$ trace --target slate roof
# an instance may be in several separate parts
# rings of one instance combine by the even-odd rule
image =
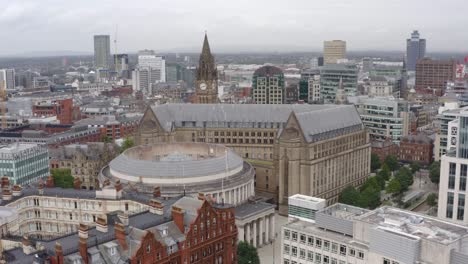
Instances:
[[[164,104],[152,108],[153,111],[163,129],[169,132],[175,127],[204,127],[259,128],[271,128],[282,129],[293,111],[300,120],[303,133],[307,140],[312,140],[314,135],[320,134],[342,128],[358,125],[363,126],[359,116],[353,105],[320,105],[298,104],[269,105],[255,104]]]

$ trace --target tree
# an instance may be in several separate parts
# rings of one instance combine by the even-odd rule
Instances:
[[[370,186],[361,192],[358,202],[358,206],[365,208],[375,209],[377,207],[381,204],[380,195],[380,189]]]
[[[260,262],[256,248],[244,241],[240,241],[237,248],[238,260],[238,264],[260,264]]]
[[[368,188],[372,188],[376,189],[381,190],[380,184],[379,183],[377,179],[377,177],[373,176],[375,177],[372,177],[368,178],[360,188],[361,192],[367,189]]]
[[[384,190],[385,188],[386,181],[382,176],[378,175],[375,177],[377,181],[380,188],[380,190]]]
[[[398,169],[398,160],[396,156],[392,155],[388,155],[385,159],[384,162],[389,168],[392,171],[394,171]]]
[[[134,140],[132,138],[128,137],[123,141],[120,151],[122,152],[126,151],[125,150],[134,146]]]
[[[436,205],[437,205],[437,198],[438,198],[436,194],[435,193],[431,193],[427,196],[426,200],[427,204],[432,207]]]
[[[415,161],[411,163],[410,166],[411,170],[413,174],[421,169],[421,166],[419,162]]]
[[[360,194],[359,193],[353,186],[348,186],[342,191],[339,197],[339,202],[342,203],[356,206],[359,199]]]
[[[56,187],[67,188],[73,188],[74,186],[74,178],[71,174],[71,169],[59,168],[55,169],[51,169],[51,173],[54,180],[54,184]]]
[[[411,172],[408,168],[404,167],[403,167],[399,169],[395,176],[395,177],[400,183],[401,188],[400,192],[403,192],[408,190],[409,188],[413,183],[413,176]]]
[[[375,171],[381,167],[381,163],[380,159],[378,155],[374,153],[372,153],[371,156],[371,170],[374,171]]]
[[[435,161],[430,165],[429,170],[429,174],[431,181],[432,182],[438,184],[439,184],[440,180],[440,162],[436,161]]]
[[[401,189],[400,181],[396,178],[392,178],[392,179],[388,184],[385,191],[386,191],[387,194],[391,194],[394,195],[400,193]]]
[[[383,164],[382,169],[379,171],[378,176],[380,176],[386,181],[388,181],[391,175],[391,172],[387,164]]]

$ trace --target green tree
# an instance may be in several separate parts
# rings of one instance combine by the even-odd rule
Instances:
[[[71,169],[60,168],[62,169],[56,168],[58,169],[51,169],[51,173],[54,180],[54,184],[56,187],[67,188],[73,188],[74,178],[71,174]]]
[[[384,190],[385,188],[386,181],[382,176],[378,175],[375,177],[379,185],[380,189],[380,190]]]
[[[439,184],[440,180],[440,162],[436,161],[435,161],[430,165],[429,170],[429,174],[431,181],[432,182],[438,184]]]
[[[389,168],[392,171],[394,171],[398,169],[398,160],[396,156],[392,155],[388,155],[385,159],[384,162]]]
[[[376,189],[381,190],[380,184],[379,183],[377,179],[378,178],[374,176],[367,179],[361,187],[361,189],[360,187],[361,192],[369,188],[372,188]]]
[[[237,251],[238,257],[238,263],[241,264],[260,264],[260,262],[256,248],[244,241],[242,241],[238,243]]]
[[[415,161],[411,163],[410,166],[411,170],[413,174],[421,169],[421,164],[417,161]]]
[[[381,189],[370,186],[369,187],[362,191],[359,198],[358,202],[358,206],[365,208],[368,208],[373,209],[377,207],[381,204],[380,195],[380,190]]]
[[[398,170],[399,171],[395,174],[395,178],[399,180],[401,187],[401,192],[407,191],[411,185],[412,185],[414,180],[411,172],[410,169],[406,168],[407,167],[403,167]]]
[[[427,196],[426,200],[427,204],[432,207],[437,205],[437,198],[438,198],[436,194],[435,193],[431,193]]]
[[[108,136],[103,136],[101,139],[102,142],[107,143],[111,143],[112,142],[112,138]]]
[[[125,150],[134,146],[134,140],[132,138],[128,137],[123,141],[120,151],[122,152],[126,151]]]
[[[391,175],[391,172],[387,164],[383,164],[382,168],[379,172],[378,175],[382,177],[385,181],[388,181]]]
[[[372,153],[371,156],[371,170],[374,171],[375,171],[381,167],[381,163],[380,159],[378,155],[374,153]]]
[[[359,199],[360,194],[359,193],[353,186],[348,186],[342,191],[339,197],[339,202],[345,204],[352,205],[356,206]]]
[[[386,193],[394,195],[400,193],[401,189],[400,181],[396,178],[392,178],[392,179],[388,184],[385,191],[386,191]]]

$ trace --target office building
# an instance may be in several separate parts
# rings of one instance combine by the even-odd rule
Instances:
[[[278,68],[274,66],[263,66],[255,71],[253,75],[252,92],[252,98],[256,104],[283,104],[285,97],[285,86],[284,75],[282,71]]]
[[[346,59],[346,42],[341,40],[332,40],[330,41],[324,41],[323,55],[324,61],[324,65],[331,64],[337,64],[339,60]]]
[[[158,83],[166,82],[166,67],[165,58],[162,56],[157,56],[153,50],[143,50],[138,52],[138,64],[136,68],[132,73],[132,84],[134,92],[139,91],[146,95],[151,95],[153,92],[153,86]]]
[[[23,184],[21,185],[32,183],[42,178],[46,178],[49,174],[49,166],[48,161],[49,159],[47,146],[33,143],[15,143],[8,145],[4,145],[0,147],[0,174],[8,177],[11,182],[15,184]]]
[[[303,198],[299,210],[312,217],[298,217],[293,214],[289,215],[293,220],[283,226],[281,232],[281,264],[303,263],[308,264],[350,264],[405,264],[416,263],[439,264],[444,263],[457,264],[468,263],[468,227],[413,212],[387,206],[381,207],[372,211],[343,204],[337,204],[323,208],[319,201],[313,197]]]
[[[94,66],[97,68],[110,69],[111,60],[110,45],[110,36],[108,35],[95,35],[94,38]]]
[[[0,69],[0,88],[5,89],[11,90],[15,88],[16,87],[15,82],[15,70],[13,69]]]
[[[356,106],[356,108],[364,124],[368,130],[371,140],[385,140],[389,137],[394,143],[398,144],[403,137],[408,135],[409,131],[409,110],[407,102],[393,97],[378,97],[358,96],[356,97],[349,97],[348,101]]]
[[[364,93],[368,95],[369,96],[385,97],[386,96],[393,96],[394,90],[394,85],[393,85],[389,82],[388,82],[386,78],[381,76],[372,76],[364,83],[363,87],[364,89]]]
[[[456,72],[456,61],[452,59],[448,60],[434,60],[429,58],[425,58],[417,61],[416,66],[416,72],[415,89],[418,91],[423,91],[440,96],[444,95],[448,82],[452,82],[455,80]]]
[[[434,147],[433,144],[433,140],[428,136],[424,134],[420,133],[419,134],[406,136],[401,138],[399,149],[399,160],[409,163],[414,162],[425,165],[430,165],[433,160],[433,151]]]
[[[426,47],[426,40],[424,39],[420,39],[420,37],[419,32],[416,30],[411,33],[411,38],[406,41],[407,46],[406,55],[406,69],[409,71],[415,71],[416,69],[416,64],[418,60],[423,58],[425,57]]]
[[[218,74],[216,66],[214,57],[211,52],[208,40],[206,33],[205,35],[202,50],[199,60],[199,64],[196,70],[195,93],[195,102],[201,104],[212,103],[218,103]]]
[[[73,109],[74,111],[73,103],[73,99],[69,97],[69,98],[53,98],[43,98],[43,100],[34,100],[32,108],[32,115],[40,117],[47,117],[56,116],[60,123],[61,124],[73,124]]]
[[[114,68],[117,73],[121,76],[125,75],[128,71],[129,69],[129,63],[128,54],[115,54],[114,57]]]
[[[435,161],[439,161],[441,157],[447,153],[448,139],[448,126],[449,122],[454,120],[458,118],[458,114],[463,110],[456,104],[456,106],[448,108],[442,107],[435,119],[434,123],[438,126],[439,130],[436,136],[435,145]]]
[[[317,196],[325,199],[329,202],[337,201],[339,193],[349,184],[359,186],[367,179],[370,169],[370,144],[368,135],[354,106],[348,105],[318,105],[298,104],[294,105],[222,104],[166,104],[147,109],[142,119],[138,130],[135,135],[136,145],[175,142],[202,142],[223,144],[232,149],[240,156],[254,166],[256,172],[255,185],[256,191],[266,196],[279,200],[284,210],[288,194],[298,193]]]
[[[336,99],[336,94],[341,82],[346,96],[355,96],[357,93],[358,70],[356,65],[348,64],[332,64],[323,66],[320,71],[320,99],[327,103],[334,103]]]
[[[468,210],[466,210],[466,195],[468,167],[468,150],[467,146],[468,124],[468,113],[466,109],[462,109],[459,113],[455,114],[458,118],[448,123],[447,146],[447,153],[441,157],[440,182],[439,186],[438,209],[438,217],[444,219],[454,221],[463,224],[468,224]]]

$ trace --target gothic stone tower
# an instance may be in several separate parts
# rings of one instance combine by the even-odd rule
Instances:
[[[199,65],[197,69],[196,88],[195,94],[196,94],[195,102],[207,104],[218,103],[218,90],[217,75],[217,71],[213,55],[211,53],[206,33],[205,35],[203,46],[199,61]]]

